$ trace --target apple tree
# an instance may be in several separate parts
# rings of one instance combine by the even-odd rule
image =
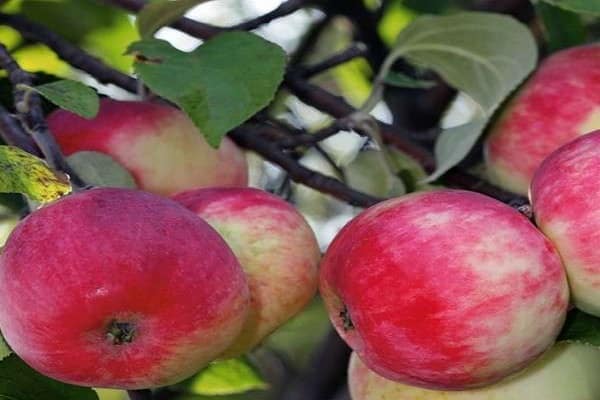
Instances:
[[[596,0],[6,0],[0,2],[0,221],[0,326],[0,397],[9,399],[120,400],[305,400],[504,399],[584,400],[600,397],[600,294],[598,179],[600,110],[600,1]],[[473,257],[488,257],[476,267],[487,276],[453,282],[452,297],[468,310],[448,332],[439,329],[444,316],[431,308],[446,306],[435,285],[458,278]],[[472,360],[467,351],[444,352],[475,340],[503,351],[503,355]],[[524,270],[543,279],[519,293],[518,279]],[[413,214],[384,214],[406,205]],[[393,235],[411,223],[425,228]],[[478,325],[466,338],[460,326]],[[428,288],[427,296],[412,293],[421,285]],[[489,369],[497,375],[466,377]],[[434,215],[432,202],[448,208]],[[498,291],[506,302],[489,300]],[[426,266],[448,267],[445,274]]]

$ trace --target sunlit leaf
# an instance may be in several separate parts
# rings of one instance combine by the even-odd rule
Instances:
[[[58,177],[47,165],[44,161],[18,148],[10,146],[0,146],[0,192],[5,193],[21,193],[26,195],[33,200],[41,202],[48,202],[56,199],[70,192],[71,188],[70,184],[63,179]]]
[[[195,376],[186,381],[182,384],[186,389],[187,392],[199,395],[224,395],[242,393],[253,390],[263,390],[268,388],[268,384],[264,381],[257,370],[243,357],[234,359],[215,361]]]

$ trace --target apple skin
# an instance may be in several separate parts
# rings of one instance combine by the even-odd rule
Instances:
[[[320,258],[320,250],[313,231],[302,216],[289,204],[280,198],[258,189],[250,188],[205,188],[178,194],[174,199],[204,219],[220,233],[236,255],[246,274],[250,289],[251,301],[249,317],[240,335],[232,345],[222,356],[224,358],[238,356],[252,349],[277,328],[304,308],[316,294],[318,283],[318,265]]]
[[[21,222],[9,237],[0,259],[0,328],[10,346],[31,367],[57,380],[84,386],[130,389],[151,388],[175,383],[192,375],[227,348],[240,332],[247,315],[249,303],[249,292],[244,273],[231,250],[212,228],[193,213],[171,200],[137,190],[99,188],[67,196],[36,211]],[[130,324],[121,333],[121,344],[115,339],[117,324]],[[128,342],[124,331],[132,329],[133,337]]]
[[[413,194],[386,201],[366,210],[344,227],[331,244],[321,263],[320,289],[334,326],[349,345],[373,371],[391,380],[432,389],[460,390],[493,383],[523,368],[551,346],[563,325],[568,304],[568,286],[560,258],[550,242],[519,212],[491,198],[472,192],[453,190],[439,190]]]
[[[573,302],[579,309],[600,317],[600,252],[597,247],[600,240],[600,196],[598,192],[600,163],[600,129],[568,143],[557,150],[547,158],[536,172],[531,187],[530,196],[537,225],[555,245],[561,256],[566,268]]]
[[[351,357],[348,374],[348,381],[352,400],[522,400],[526,399],[539,400],[592,400],[600,398],[600,382],[597,378],[597,372],[600,368],[600,349],[593,346],[576,343],[558,343],[523,371],[502,381],[488,387],[463,391],[433,391],[386,380],[368,369],[355,353]]]
[[[519,194],[526,195],[535,170],[550,153],[562,145],[581,135],[600,128],[600,44],[575,47],[558,52],[544,60],[530,79],[511,102],[496,124],[492,128],[484,146],[485,159],[490,180],[499,186]]]
[[[222,186],[246,186],[248,181],[248,168],[245,155],[230,139],[224,138],[218,150],[212,148],[185,114],[174,107],[142,101],[118,101],[105,98],[101,100],[99,112],[95,118],[89,120],[64,110],[56,110],[48,116],[47,123],[63,152],[67,155],[80,151],[95,151],[109,155],[123,166],[133,175],[139,189],[166,196],[199,187]]]

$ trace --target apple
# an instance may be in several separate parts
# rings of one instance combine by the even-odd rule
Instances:
[[[31,367],[52,378],[77,385],[126,389],[151,388],[175,383],[192,375],[227,348],[239,334],[247,316],[249,293],[244,273],[231,250],[212,228],[193,213],[171,200],[138,190],[99,188],[70,195],[41,208],[24,219],[11,234],[0,257],[0,328],[11,348]]]
[[[386,380],[368,369],[355,353],[351,357],[348,374],[348,381],[352,400],[522,400],[526,399],[539,400],[591,400],[600,398],[600,382],[596,376],[600,366],[600,351],[597,347],[576,343],[568,344],[563,342],[556,345],[523,371],[496,384],[483,388],[464,391],[433,391]]]
[[[252,349],[277,328],[304,308],[315,295],[318,284],[318,263],[320,259],[320,251],[315,235],[303,217],[289,204],[280,198],[258,189],[250,188],[205,188],[178,194],[174,199],[204,219],[220,233],[236,255],[246,274],[249,283],[251,300],[249,317],[244,326],[242,333],[222,356],[224,358],[240,355]]]
[[[559,252],[566,267],[573,302],[579,309],[600,317],[600,252],[598,248],[600,237],[600,195],[598,191],[600,180],[598,173],[600,166],[600,130],[583,136],[561,147],[549,156],[535,173],[531,188],[531,201],[537,225],[554,244]]]
[[[139,189],[166,196],[199,187],[220,186],[247,186],[248,174],[247,162],[244,155],[230,139],[224,138],[218,150],[211,148],[188,117],[182,111],[170,106],[140,101],[118,101],[105,98],[101,100],[99,114],[93,119],[85,119],[66,110],[56,110],[47,117],[48,125],[62,150],[67,155],[81,151],[95,151],[109,155],[123,166],[133,175]]]
[[[562,145],[581,135],[600,128],[600,43],[572,48],[553,54],[544,61],[523,88],[509,104],[506,110],[491,129],[490,134],[485,142],[484,153],[489,177],[491,181],[513,192],[526,195],[535,170],[550,153]]]
[[[564,270],[556,250],[526,217],[503,203],[476,193],[457,190],[438,190],[412,194],[383,202],[366,210],[344,227],[329,247],[321,264],[320,289],[333,324],[342,337],[370,368],[387,379],[426,388],[460,390],[493,383],[525,367],[552,345],[563,324],[568,305],[568,287]]]

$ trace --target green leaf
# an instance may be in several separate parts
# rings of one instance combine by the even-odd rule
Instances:
[[[181,384],[189,393],[199,395],[226,395],[242,393],[253,390],[263,390],[268,388],[268,384],[264,381],[257,370],[244,358],[237,358],[226,360],[214,361],[209,366],[193,377]]]
[[[217,147],[225,134],[268,105],[273,98],[283,78],[286,61],[285,52],[278,46],[250,33],[242,32],[227,32],[219,35],[203,44],[196,50],[190,53],[182,52],[174,48],[166,41],[152,39],[140,41],[131,45],[128,52],[136,55],[135,69],[142,79],[154,92],[178,105],[188,114],[212,146]]]
[[[417,19],[401,32],[392,51],[386,60],[380,72],[380,77],[385,77],[396,60],[401,57],[418,66],[434,70],[449,84],[464,93],[476,102],[480,109],[480,116],[474,121],[442,133],[436,146],[437,169],[426,181],[433,181],[461,161],[478,139],[491,115],[502,102],[527,76],[535,67],[537,59],[537,47],[534,39],[528,28],[511,17],[498,14],[475,12],[465,12],[447,16],[424,16]]]
[[[12,354],[12,351],[2,336],[0,334],[0,361],[3,360]]]
[[[554,51],[575,46],[584,43],[586,36],[585,28],[581,16],[576,13],[545,3],[540,3],[535,7],[542,20],[549,49]]]
[[[396,197],[406,193],[406,189],[401,179],[399,179],[391,169],[390,161],[387,156],[384,150],[363,150],[357,156],[345,169],[347,182],[351,187],[368,194],[379,197]]]
[[[0,362],[0,398],[10,400],[40,400],[44,399],[61,400],[98,400],[96,393],[90,388],[86,388],[69,385],[53,380],[42,375],[32,369],[28,366],[15,355],[11,355]]]
[[[71,192],[71,185],[65,180],[58,177],[47,165],[44,161],[18,148],[10,146],[0,146],[0,193],[21,193],[26,195],[33,200],[41,202],[49,202]]]
[[[70,167],[87,183],[96,186],[135,188],[137,187],[134,179],[128,171],[110,156],[102,153],[90,151],[79,151],[67,157],[67,161]]]
[[[600,1],[596,0],[540,0],[545,2],[562,8],[568,10],[580,13],[600,14]]]
[[[422,182],[431,182],[437,179],[450,169],[458,164],[470,151],[477,141],[487,122],[487,119],[477,119],[466,124],[451,128],[446,129],[442,131],[435,144],[434,152],[437,163],[435,171]]]
[[[579,310],[575,309],[568,313],[566,322],[558,338],[559,341],[578,342],[596,346],[600,346],[600,318],[587,314]]]
[[[385,84],[396,87],[407,88],[426,89],[435,86],[435,82],[427,80],[421,80],[413,78],[405,74],[398,72],[394,71],[390,71],[385,78]]]
[[[197,5],[207,1],[208,0],[156,0],[144,6],[137,16],[136,23],[138,31],[142,38],[149,38],[158,30],[162,27],[168,25],[184,15],[190,9]]]
[[[97,93],[91,88],[79,82],[71,80],[59,80],[54,82],[33,87],[30,88],[37,92],[51,102],[59,107],[72,112],[85,118],[90,119],[94,118],[98,112],[99,108],[99,99]]]

